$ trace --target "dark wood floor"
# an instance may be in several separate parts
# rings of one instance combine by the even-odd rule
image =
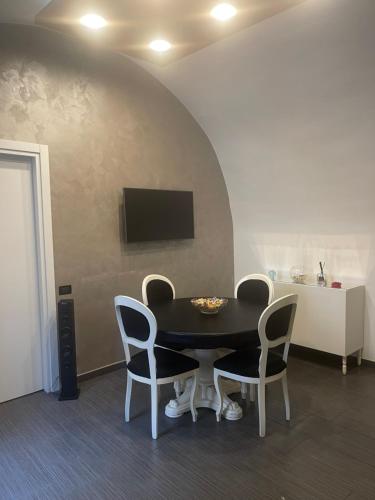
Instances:
[[[267,396],[267,438],[258,438],[257,410],[254,404],[247,403],[242,421],[216,423],[214,412],[200,409],[198,422],[194,425],[188,415],[176,420],[169,419],[160,412],[160,439],[154,442],[150,436],[149,394],[146,387],[136,384],[132,410],[133,419],[128,425],[123,422],[124,371],[118,371],[81,383],[81,399],[70,402],[58,402],[54,396],[39,393],[0,405],[0,499],[7,499],[183,499],[366,500],[375,500],[375,368],[370,366],[353,367],[347,377],[341,377],[339,367],[294,357],[290,359],[289,380],[292,405],[292,422],[285,423],[280,386],[276,383],[271,386]],[[162,400],[167,400],[172,390],[163,387]]]

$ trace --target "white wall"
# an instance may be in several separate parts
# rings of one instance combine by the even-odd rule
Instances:
[[[365,358],[375,360],[375,0],[309,0],[302,4],[165,68],[148,68],[181,99],[202,125],[216,149],[228,185],[235,233],[235,265],[236,279],[246,273],[272,269],[287,270],[294,264],[303,263],[310,273],[318,272],[318,260],[326,261],[327,270],[335,279],[349,278],[367,283]]]

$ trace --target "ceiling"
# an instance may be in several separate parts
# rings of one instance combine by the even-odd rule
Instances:
[[[36,15],[36,23],[40,25],[79,36],[96,43],[103,44],[110,49],[127,55],[163,65],[182,58],[224,38],[295,5],[302,3],[305,0],[229,0],[238,10],[237,16],[225,22],[217,21],[210,16],[210,11],[221,0],[75,0],[53,0]],[[99,31],[92,31],[79,25],[79,20],[83,15],[94,12],[102,16],[110,23],[107,27]],[[169,52],[161,54],[155,53],[149,49],[148,44],[154,39],[168,39],[174,45]]]
[[[49,3],[49,0],[0,0],[0,22],[5,23],[34,24],[36,14],[44,7]]]

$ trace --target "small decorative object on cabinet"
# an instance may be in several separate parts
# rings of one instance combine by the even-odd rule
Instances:
[[[341,288],[335,288],[312,285],[302,285],[290,282],[275,282],[275,299],[290,294],[298,294],[299,302],[291,343],[297,345],[341,356],[342,360],[342,371],[345,376],[347,372],[347,356],[356,353],[358,366],[360,365],[363,346],[364,322],[365,287],[362,285],[348,286]]]
[[[335,281],[331,283],[331,287],[334,288],[340,288],[338,289],[342,288],[342,283],[337,281]]]
[[[295,283],[304,284],[306,276],[306,275],[302,266],[301,266],[295,265],[297,266],[293,266],[290,270],[290,276]]]
[[[326,277],[324,273],[324,271],[325,263],[319,262],[320,269],[320,273],[317,274],[317,284],[320,286],[326,286],[327,282],[326,281]]]
[[[275,281],[277,276],[277,272],[274,270],[269,270],[268,273],[269,278],[273,281]]]

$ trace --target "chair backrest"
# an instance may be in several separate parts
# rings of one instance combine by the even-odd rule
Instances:
[[[155,316],[149,308],[139,301],[133,298],[126,296],[116,296],[114,300],[116,316],[124,348],[126,361],[129,364],[131,357],[129,346],[132,345],[141,349],[147,349],[149,364],[151,378],[156,378],[156,363],[154,353],[154,347],[157,330],[157,324]]]
[[[145,277],[142,284],[142,298],[145,305],[150,305],[164,302],[175,299],[175,289],[173,284],[167,277],[160,275],[156,274],[152,274]]]
[[[292,294],[283,297],[275,301],[265,309],[260,318],[258,325],[258,330],[262,351],[259,363],[259,371],[260,377],[265,376],[267,363],[268,349],[284,344],[283,361],[287,363],[289,349],[298,300],[297,294]]]
[[[262,274],[252,274],[244,277],[237,283],[234,294],[235,298],[266,306],[272,303],[274,296],[274,286],[272,281],[269,277]]]

